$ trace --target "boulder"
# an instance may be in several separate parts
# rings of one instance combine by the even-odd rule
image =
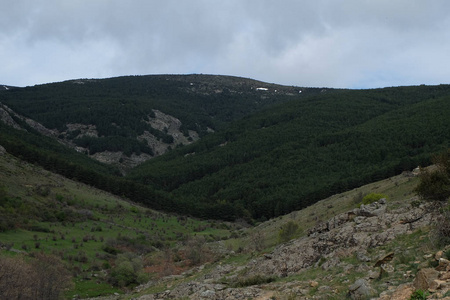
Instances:
[[[375,295],[375,291],[365,279],[358,279],[349,288],[349,296],[353,299],[355,300],[366,299],[371,296]]]
[[[433,290],[437,289],[439,285],[436,281],[437,280],[438,280],[439,275],[438,271],[432,268],[424,268],[426,269],[421,269],[416,275],[416,277],[413,283],[413,287],[414,286],[416,290]]]
[[[439,260],[439,264],[436,268],[437,271],[447,271],[450,267],[450,261],[444,258],[440,258]]]

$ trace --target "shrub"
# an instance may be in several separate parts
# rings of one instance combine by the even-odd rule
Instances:
[[[429,171],[421,168],[420,175],[420,182],[415,189],[415,191],[421,199],[432,201],[443,201],[447,200],[450,196],[450,148],[447,151],[433,158],[433,161],[436,165],[437,169],[433,171]]]
[[[111,284],[121,287],[125,287],[134,284],[143,283],[148,278],[143,271],[143,263],[141,258],[132,253],[127,252],[129,253],[119,254],[116,260],[116,264],[111,270],[109,280]]]
[[[288,222],[282,226],[279,232],[279,241],[282,243],[284,243],[294,238],[298,231],[298,224],[297,224],[292,221],[290,221]]]
[[[70,274],[65,268],[60,259],[54,256],[41,253],[36,253],[32,259],[25,260],[22,256],[14,257],[6,257],[0,256],[0,291],[0,295],[2,295],[2,299],[46,299],[50,300],[55,299],[61,299],[62,293],[65,289],[71,287],[72,283]]]
[[[417,290],[411,295],[410,300],[425,300],[429,294],[428,292],[421,290]]]
[[[267,284],[276,280],[276,278],[272,276],[267,276],[259,275],[260,274],[238,280],[231,286],[240,288],[255,285]]]
[[[387,196],[383,194],[371,193],[363,197],[362,202],[362,204],[366,205],[369,204],[379,201],[379,200],[384,198],[387,199]]]
[[[111,283],[114,285],[118,286],[123,287],[127,286],[136,281],[136,273],[135,273],[132,265],[131,262],[127,261],[123,261],[118,264],[111,270],[110,279]]]

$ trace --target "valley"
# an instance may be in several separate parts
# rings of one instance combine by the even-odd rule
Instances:
[[[95,79],[80,79],[22,88],[0,89],[0,291],[12,299],[20,297],[19,292],[30,298],[107,299],[334,299],[352,298],[407,299],[415,293],[427,293],[434,299],[449,297],[450,259],[447,210],[446,173],[427,173],[435,169],[436,155],[450,149],[450,85],[401,87],[367,90],[352,90],[282,86],[239,77],[208,75],[153,75]],[[24,281],[25,277],[32,278],[33,286]]]

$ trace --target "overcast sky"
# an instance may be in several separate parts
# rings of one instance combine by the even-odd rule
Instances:
[[[407,85],[450,83],[450,1],[442,0],[188,0],[2,0],[0,11],[0,84],[23,86],[80,78],[102,78],[126,75],[167,74],[190,74],[194,73],[234,75],[287,85],[325,87],[366,88]]]

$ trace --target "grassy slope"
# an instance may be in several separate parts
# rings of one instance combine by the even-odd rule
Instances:
[[[177,250],[173,250],[169,260],[172,268],[167,269],[167,249],[178,249],[180,242],[186,239],[181,235],[203,235],[207,241],[222,240],[218,243],[230,253],[232,249],[236,254],[217,258],[200,271],[152,285],[136,294],[129,294],[126,298],[164,290],[186,281],[195,280],[210,271],[215,266],[221,264],[244,265],[255,256],[269,251],[278,244],[278,234],[281,226],[290,221],[298,223],[300,227],[297,237],[303,236],[307,230],[318,222],[327,220],[337,214],[350,210],[358,205],[362,195],[369,193],[383,193],[389,197],[390,207],[408,206],[413,195],[412,191],[418,182],[418,178],[400,175],[327,198],[302,210],[275,218],[249,229],[241,228],[237,225],[189,219],[181,222],[175,216],[165,215],[143,208],[125,200],[90,187],[64,178],[26,163],[8,155],[0,156],[0,181],[8,198],[18,200],[25,204],[14,209],[27,216],[30,221],[19,225],[17,229],[0,233],[0,242],[24,253],[43,251],[60,256],[67,262],[71,270],[75,275],[75,289],[65,294],[69,297],[77,294],[83,297],[109,294],[122,291],[107,284],[104,271],[94,271],[93,266],[108,271],[106,263],[114,265],[115,257],[102,250],[108,240],[116,240],[123,235],[133,239],[145,236],[143,245],[149,247],[141,255],[144,259],[147,272],[158,272],[162,275],[177,273],[187,269],[188,265],[179,264],[180,259],[175,256]],[[418,264],[404,263],[419,260],[424,263],[422,256],[430,251],[433,246],[423,240],[427,235],[426,229],[415,234],[401,238],[368,254],[373,258],[396,249],[407,249],[403,255],[394,261],[396,271],[390,274],[386,281],[401,283],[406,281],[402,274],[407,271],[417,272]],[[345,296],[350,281],[354,280],[363,274],[352,272],[344,278],[337,275],[343,272],[339,269],[323,270],[319,268],[275,281],[275,286],[291,283],[308,288],[309,280],[322,281],[333,287],[336,292],[336,297]],[[51,207],[46,213],[70,209],[80,212],[92,211],[92,217],[84,218],[72,213],[70,221],[42,221],[43,207]],[[262,250],[255,250],[253,241],[255,234],[264,238],[264,246]],[[115,246],[122,252],[137,251],[132,244]],[[357,266],[359,262],[354,257],[345,258],[346,263]],[[19,255],[2,248],[0,255]],[[49,195],[41,195],[43,190],[37,187],[49,187]],[[80,255],[87,257],[87,262],[76,260]],[[379,281],[375,287],[383,290],[383,281]],[[3,215],[13,213],[9,207],[9,211],[0,210]],[[151,245],[159,246],[163,251],[155,250]],[[41,231],[30,231],[31,227],[40,228]],[[310,289],[310,295],[316,294],[318,290]],[[35,248],[36,241],[40,243],[39,249]],[[40,232],[46,227],[50,232]],[[87,235],[88,241],[82,242]],[[330,273],[334,278],[329,281]],[[154,273],[151,277],[159,277]],[[42,209],[36,211],[34,207]]]
[[[222,225],[215,222],[203,221],[162,214],[136,205],[126,200],[74,181],[65,178],[19,160],[9,155],[2,155],[0,159],[0,188],[4,192],[0,204],[0,220],[12,216],[16,219],[15,229],[0,233],[0,244],[4,246],[0,255],[12,254],[7,248],[27,253],[42,251],[60,256],[69,265],[69,269],[75,274],[76,288],[71,295],[91,296],[119,291],[106,283],[106,279],[101,271],[107,265],[114,265],[115,255],[111,255],[103,250],[105,245],[111,245],[121,253],[145,251],[145,261],[154,266],[159,264],[160,249],[172,248],[180,241],[185,240],[192,235],[204,236],[207,241],[220,239],[229,235],[234,226]],[[100,284],[96,284],[91,280],[81,280],[85,278],[90,279],[94,272]],[[117,243],[121,236],[126,238],[122,244]],[[99,269],[94,271],[93,266]]]
[[[351,210],[360,205],[361,196],[370,193],[381,193],[387,195],[389,200],[389,209],[403,207],[407,209],[416,198],[413,190],[419,181],[417,177],[398,175],[393,177],[366,185],[359,188],[324,199],[302,210],[278,217],[262,223],[254,227],[240,231],[239,237],[222,241],[229,250],[234,250],[236,254],[228,256],[221,260],[206,266],[203,270],[188,274],[183,277],[170,279],[152,285],[136,294],[128,295],[125,299],[174,288],[179,284],[191,281],[197,281],[208,273],[216,267],[230,265],[235,267],[218,282],[232,285],[239,281],[239,266],[243,267],[256,257],[270,252],[273,248],[279,244],[278,238],[280,229],[285,223],[292,221],[299,225],[298,238],[306,235],[307,230],[320,222],[326,221],[338,214]],[[289,277],[276,279],[272,284],[262,284],[258,286],[266,290],[278,299],[295,299],[294,293],[286,294],[286,287],[306,290],[309,297],[316,296],[320,299],[344,299],[347,295],[349,285],[359,278],[365,277],[368,271],[357,269],[362,263],[354,255],[340,259],[349,268],[346,272],[340,266],[325,270],[321,268],[310,268]],[[415,274],[419,269],[428,267],[433,264],[433,255],[438,249],[430,237],[430,228],[421,228],[411,234],[401,236],[383,246],[368,250],[367,256],[373,261],[366,264],[370,266],[378,259],[387,253],[396,252],[395,258],[392,262],[393,270],[384,276],[382,280],[375,279],[371,283],[378,293],[385,291],[388,286],[396,286],[413,280]],[[253,241],[255,236],[262,236],[265,242],[263,250],[255,250]],[[311,281],[318,281],[320,286],[328,286],[332,288],[320,290],[309,285]],[[368,267],[372,272],[379,269]]]

